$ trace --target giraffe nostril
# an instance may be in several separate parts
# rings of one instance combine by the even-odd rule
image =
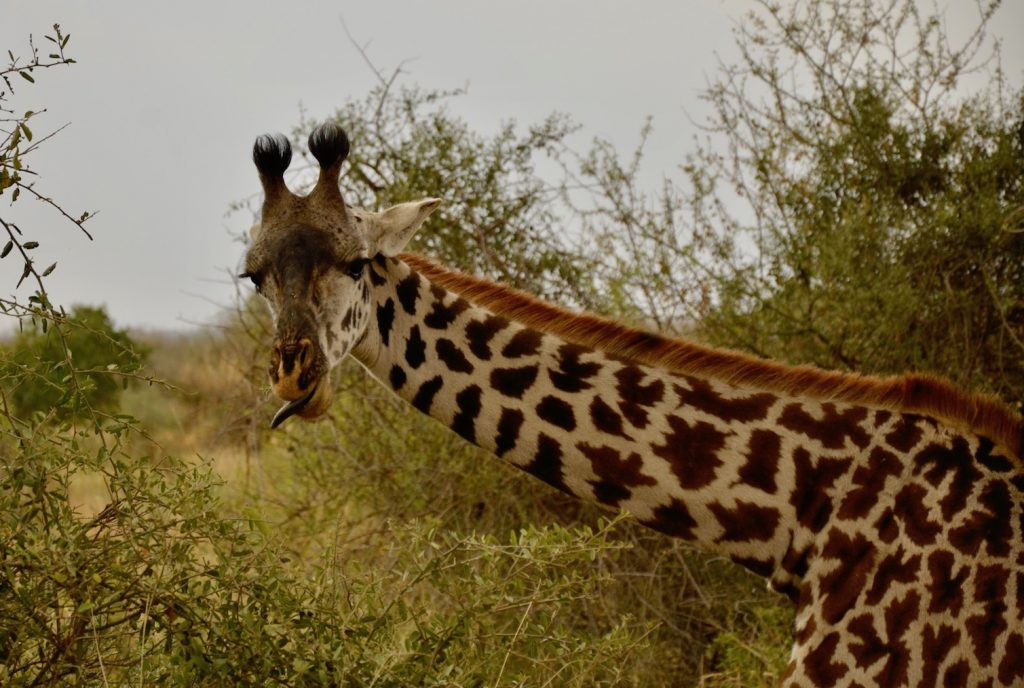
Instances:
[[[276,341],[271,351],[271,378],[285,378],[300,375],[314,367],[316,362],[316,351],[312,339],[304,338],[297,341],[292,340],[289,344],[281,340]]]
[[[300,369],[304,368],[310,361],[312,346],[311,340],[304,338],[298,342],[298,351],[297,360]]]

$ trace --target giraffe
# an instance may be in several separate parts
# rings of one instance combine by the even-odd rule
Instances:
[[[431,197],[372,213],[345,205],[337,182],[350,142],[340,126],[325,123],[311,133],[308,147],[320,166],[319,180],[307,197],[294,196],[283,180],[292,152],[284,136],[259,136],[252,152],[265,194],[260,225],[255,225],[243,272],[269,304],[277,325],[268,369],[273,391],[286,402],[273,418],[272,427],[295,415],[309,420],[323,415],[330,404],[329,370],[350,354],[396,394],[463,437],[564,492],[628,512],[647,526],[703,545],[761,575],[796,604],[795,638],[782,686],[1024,686],[1024,463],[1021,459],[1023,419],[991,398],[958,390],[942,380],[920,375],[878,378],[780,364],[636,330],[593,315],[576,314],[504,286],[447,269],[402,250],[440,201]]]

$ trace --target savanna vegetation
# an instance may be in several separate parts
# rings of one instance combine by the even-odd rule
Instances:
[[[15,226],[0,214],[4,262],[13,262],[32,295],[0,299],[4,314],[21,329],[3,348],[0,375],[0,677],[2,685],[771,686],[786,663],[793,612],[763,581],[729,563],[542,487],[406,407],[354,364],[336,371],[337,403],[324,422],[266,428],[274,407],[265,380],[269,316],[245,287],[217,325],[195,335],[139,335],[116,329],[103,309],[50,303],[45,280],[56,267],[33,262],[34,228]],[[458,94],[424,90],[384,72],[374,92],[340,105],[337,115],[355,143],[342,183],[349,203],[372,207],[444,191],[447,205],[423,228],[417,249],[449,264],[639,324],[779,359],[868,372],[933,371],[1022,407],[1024,389],[1024,92],[1002,73],[984,29],[999,3],[980,3],[977,30],[952,43],[939,16],[921,12],[912,0],[775,3],[765,0],[737,29],[740,62],[722,65],[704,95],[712,110],[677,177],[650,191],[637,180],[644,149],[624,155],[602,140],[580,149],[577,125],[563,116],[482,136],[446,107]],[[45,140],[20,102],[47,69],[72,69],[67,34],[58,28],[1,72],[0,200],[47,197],[30,155]],[[83,234],[90,214],[72,213],[53,201],[54,219]],[[301,121],[293,133],[297,151],[311,125]]]

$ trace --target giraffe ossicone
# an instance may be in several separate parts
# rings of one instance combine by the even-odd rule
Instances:
[[[272,307],[276,330],[269,373],[275,393],[286,402],[273,421],[321,416],[330,406],[329,370],[347,355],[354,356],[395,393],[466,439],[567,493],[626,510],[655,530],[702,543],[763,576],[798,605],[795,642],[783,686],[1024,685],[1024,463],[1021,459],[1022,418],[993,399],[960,391],[943,381],[919,375],[882,379],[780,365],[627,328],[595,316],[570,312],[498,284],[452,271],[401,250],[440,201],[430,198],[375,213],[346,206],[336,183],[350,143],[340,127],[329,123],[314,130],[308,145],[322,168],[316,186],[305,198],[291,193],[282,179],[292,154],[285,138],[259,137],[252,153],[265,191],[262,218],[245,259],[245,273]]]

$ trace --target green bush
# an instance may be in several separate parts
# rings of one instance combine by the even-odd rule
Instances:
[[[105,308],[79,305],[73,307],[59,328],[48,327],[49,319],[33,319],[29,328],[23,330],[15,337],[12,349],[5,352],[4,381],[16,413],[24,417],[38,413],[50,415],[60,421],[89,411],[116,412],[121,392],[144,360],[145,349],[133,340],[125,330],[115,328]]]
[[[11,686],[80,684],[265,685],[492,685],[497,681],[536,684],[556,675],[560,685],[614,685],[632,669],[628,659],[639,637],[626,621],[600,628],[579,628],[561,613],[567,603],[591,597],[608,579],[588,573],[585,564],[622,548],[609,540],[612,524],[599,530],[527,529],[501,539],[439,530],[424,522],[404,522],[389,533],[388,566],[345,565],[335,558],[348,554],[328,548],[318,560],[294,561],[273,526],[255,517],[232,518],[225,515],[210,466],[123,455],[120,442],[131,430],[125,426],[105,435],[97,451],[80,435],[33,432],[5,445],[0,497],[0,683]],[[98,474],[108,494],[108,505],[96,514],[83,514],[70,497],[76,479]]]

